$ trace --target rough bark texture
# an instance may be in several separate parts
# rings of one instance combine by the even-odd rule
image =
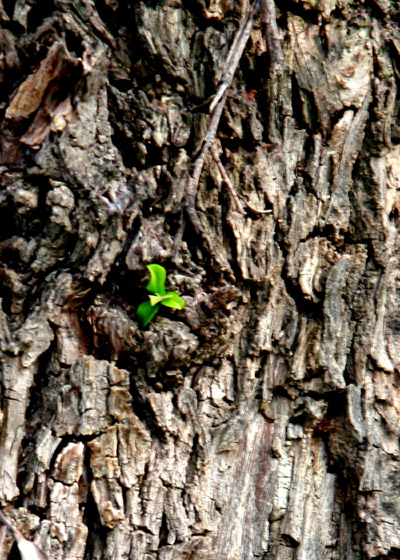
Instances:
[[[250,560],[343,560],[400,557],[400,452],[399,448],[400,292],[400,131],[398,120],[400,105],[400,5],[393,1],[304,0],[275,2],[265,0],[251,7],[247,0],[20,0],[0,1],[1,76],[0,241],[2,310],[0,317],[1,379],[0,502],[25,536],[32,539],[54,560]],[[146,329],[139,328],[135,309],[146,298],[147,262],[166,266],[169,286],[186,300],[184,311],[163,310]],[[251,33],[230,86],[226,65],[238,28],[249,17]],[[213,141],[209,126],[213,95],[219,90],[222,110]],[[0,541],[0,558],[17,558],[9,536]],[[204,160],[199,182],[193,180],[199,152]]]

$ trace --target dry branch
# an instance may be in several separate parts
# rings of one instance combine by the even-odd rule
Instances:
[[[269,72],[270,78],[273,79],[282,74],[284,58],[281,47],[276,19],[276,16],[274,0],[261,0],[260,11],[261,22],[264,28],[264,34],[269,56],[269,63],[270,61]]]
[[[225,168],[220,159],[216,146],[212,144],[211,148],[211,152],[214,159],[220,172],[222,178],[228,188],[235,203],[237,209],[240,214],[246,215],[247,213],[243,206],[234,186]],[[252,213],[257,214],[268,214],[272,212],[272,209],[264,210],[259,210],[253,207],[246,201],[244,201],[246,206]]]
[[[204,228],[199,218],[196,208],[196,194],[201,174],[206,156],[215,138],[224,106],[227,98],[227,91],[231,84],[234,75],[253,27],[254,21],[259,9],[259,0],[255,0],[252,8],[244,18],[237,32],[227,57],[221,77],[220,85],[210,106],[211,116],[207,131],[202,141],[201,146],[193,167],[193,171],[188,183],[186,194],[186,205],[187,213],[192,224],[198,232],[204,233]]]

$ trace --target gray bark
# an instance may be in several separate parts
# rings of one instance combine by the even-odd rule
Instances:
[[[247,0],[177,0],[122,2],[115,0],[4,1],[0,1],[1,37],[0,269],[1,279],[0,343],[1,359],[0,503],[18,530],[54,560],[251,560],[350,560],[400,557],[399,381],[400,359],[399,298],[400,132],[398,124],[400,40],[398,3],[374,0],[367,5],[341,0],[275,2],[250,5]],[[168,270],[168,287],[185,298],[185,310],[163,309],[145,330],[137,323],[136,308],[146,297],[147,263],[160,263]],[[0,558],[17,557],[10,534],[0,533]],[[237,35],[242,26],[251,36]]]

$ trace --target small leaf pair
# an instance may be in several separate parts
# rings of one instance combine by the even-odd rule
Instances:
[[[137,314],[144,328],[152,320],[159,310],[161,305],[172,308],[179,309],[183,309],[185,304],[182,298],[175,292],[171,291],[167,292],[165,288],[166,274],[166,269],[160,265],[154,264],[150,264],[146,266],[149,269],[151,277],[146,289],[154,295],[149,295],[149,300],[140,304],[137,310]]]

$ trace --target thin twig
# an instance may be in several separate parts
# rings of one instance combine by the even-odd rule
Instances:
[[[276,13],[274,0],[261,0],[260,11],[261,22],[265,28],[264,31],[265,38],[267,45],[270,63],[269,72],[270,78],[274,79],[278,76],[281,76],[284,62],[284,57],[282,52],[278,29],[276,21]]]
[[[225,92],[230,86],[246,45],[250,35],[253,25],[255,16],[259,10],[259,0],[257,0],[254,5],[252,10],[248,14],[240,26],[232,44],[225,63],[222,75],[220,77],[220,85],[209,108],[209,112],[212,113]]]
[[[238,212],[243,215],[247,215],[248,212],[244,209],[241,201],[225,168],[222,163],[217,149],[214,144],[211,148],[211,152],[220,172],[222,178],[229,190],[236,205]],[[250,212],[257,214],[268,214],[272,213],[272,209],[263,210],[259,210],[253,207],[244,199],[244,203]]]
[[[261,210],[257,209],[252,206],[246,201],[244,201],[245,204],[248,210],[254,214],[259,215],[271,214],[272,213],[272,209]]]
[[[187,213],[194,227],[200,232],[205,233],[204,228],[200,220],[196,210],[196,193],[205,159],[210,146],[215,137],[218,128],[219,122],[224,106],[226,98],[226,91],[211,116],[209,125],[200,152],[195,161],[192,175],[189,179],[186,194],[186,205]]]
[[[211,151],[212,155],[217,165],[222,178],[229,190],[236,205],[238,212],[243,215],[246,215],[246,211],[244,210],[238,195],[231,181],[227,172],[220,159],[216,146],[212,144]]]
[[[240,60],[250,35],[254,22],[255,17],[259,9],[259,0],[255,0],[252,8],[242,22],[236,34],[227,57],[221,77],[220,85],[210,106],[211,115],[207,131],[200,146],[197,158],[194,163],[193,172],[188,182],[186,194],[186,208],[188,216],[196,230],[205,234],[204,228],[201,222],[196,209],[196,194],[206,155],[214,141],[218,129],[219,123],[227,97],[227,91],[230,86]]]

